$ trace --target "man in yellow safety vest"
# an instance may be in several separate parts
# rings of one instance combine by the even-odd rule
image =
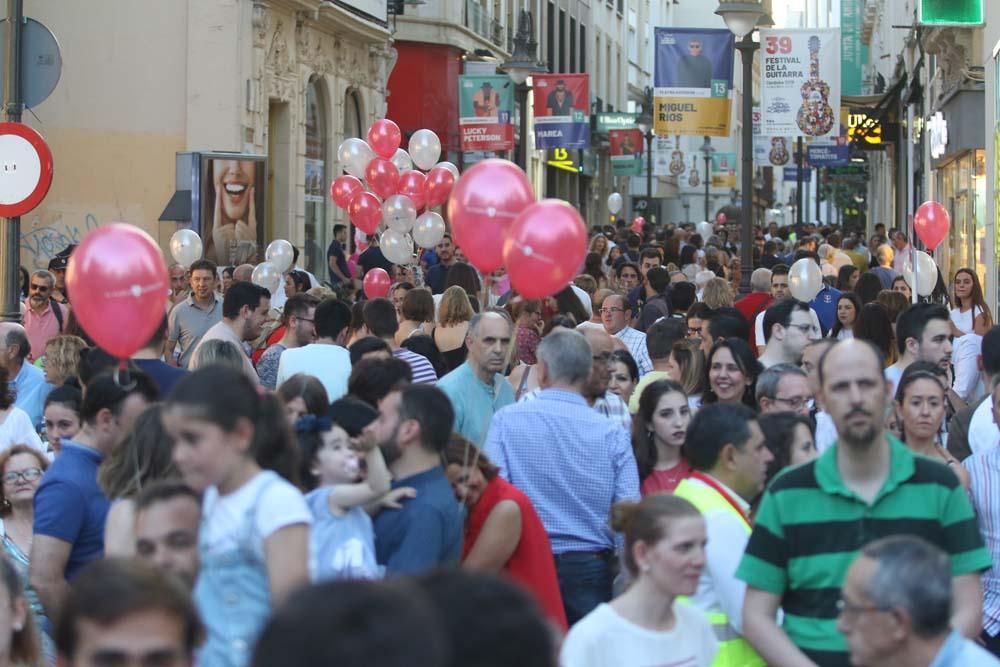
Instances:
[[[764,662],[742,636],[742,608],[746,584],[736,579],[735,574],[751,532],[749,516],[750,501],[762,491],[767,467],[773,457],[765,445],[764,437],[753,413],[743,405],[710,404],[699,409],[688,429],[683,452],[695,472],[677,486],[675,494],[693,503],[705,517],[707,528],[706,565],[700,578],[697,592],[689,601],[704,610],[715,631],[720,647],[712,667],[763,667]]]

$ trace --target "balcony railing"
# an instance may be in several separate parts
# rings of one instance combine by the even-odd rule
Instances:
[[[481,37],[500,48],[507,46],[507,39],[505,27],[499,20],[490,17],[488,10],[475,0],[466,0],[465,7],[465,26]]]

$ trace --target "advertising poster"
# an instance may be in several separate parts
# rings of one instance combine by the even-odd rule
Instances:
[[[587,74],[551,74],[533,76],[534,125],[537,149],[558,148],[586,149],[590,144],[589,94]]]
[[[753,116],[753,131],[754,165],[762,167],[782,167],[792,162],[793,140],[789,137],[769,137],[761,134],[761,113],[759,107],[754,107],[752,112]]]
[[[869,47],[861,41],[865,0],[841,0],[840,16],[841,38],[841,61],[842,95],[849,96],[856,96],[865,94],[864,79],[864,71],[868,64],[869,54]]]
[[[513,84],[507,76],[474,76],[464,75],[459,77],[459,121],[462,151],[499,151],[512,150],[514,146],[513,117]]]
[[[632,176],[639,175],[642,171],[642,162],[644,158],[644,138],[640,130],[636,129],[613,129],[608,131],[610,147],[610,160],[612,168],[612,176]]]
[[[712,187],[721,188],[735,188],[737,185],[737,153],[717,152],[712,155],[711,162],[712,166],[711,183]]]
[[[762,136],[823,137],[834,135],[839,131],[838,121],[841,94],[840,77],[840,29],[822,29],[770,30],[761,30],[761,64]]]
[[[729,136],[734,56],[734,37],[728,30],[712,29],[668,28],[659,27],[655,29],[654,118],[654,131],[661,135]]]
[[[266,166],[265,157],[238,154],[202,153],[200,181],[200,217],[192,226],[201,236],[204,246],[204,257],[222,266],[234,264],[238,246],[252,244],[256,249],[258,259],[262,261],[265,241],[265,188]]]
[[[695,190],[703,191],[705,184],[705,174],[706,166],[704,156],[698,149],[701,142],[691,137],[687,145],[688,151],[679,151],[680,153],[672,162],[676,165],[678,159],[685,169],[677,175],[679,188],[683,191]],[[711,173],[712,163],[710,159],[708,164],[709,176],[709,182],[711,185]]]

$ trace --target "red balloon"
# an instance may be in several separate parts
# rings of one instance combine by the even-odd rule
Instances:
[[[641,233],[646,222],[643,216],[638,216],[633,219],[631,230],[636,233]]]
[[[579,271],[587,252],[587,232],[585,223],[576,209],[563,200],[546,199],[528,206],[520,213],[511,226],[503,246],[503,260],[508,270],[513,288],[525,299],[540,299],[556,293],[568,285]]]
[[[100,347],[119,359],[127,359],[146,344],[163,319],[169,287],[167,269],[161,252],[155,241],[144,231],[131,224],[113,223],[89,232],[69,259],[66,276],[66,285],[73,295],[73,310],[82,327]]]
[[[349,220],[366,234],[371,234],[375,232],[381,220],[382,214],[381,202],[377,196],[368,192],[359,192],[352,199],[348,206]]]
[[[392,158],[401,143],[401,131],[397,124],[390,120],[386,119],[375,120],[369,129],[367,135],[368,143],[375,153],[380,157],[388,159]]]
[[[455,179],[451,171],[443,167],[434,167],[427,174],[424,189],[425,202],[427,207],[431,208],[442,205],[447,201],[455,182]]]
[[[426,203],[424,192],[424,188],[427,177],[419,171],[414,169],[404,172],[400,177],[398,184],[398,193],[409,197],[418,211],[424,207]]]
[[[346,209],[355,195],[365,189],[362,183],[357,177],[349,175],[340,175],[331,183],[330,190],[330,196],[335,205],[342,209]]]
[[[391,284],[391,280],[388,273],[383,268],[373,268],[366,273],[363,280],[363,287],[365,295],[370,299],[378,298],[387,296]]]
[[[950,227],[950,216],[946,208],[940,203],[933,201],[929,201],[920,205],[914,216],[914,226],[916,235],[931,252],[947,237]]]
[[[719,212],[716,217],[716,222],[721,225],[726,223],[727,221],[727,217],[725,213],[723,212]]]
[[[396,193],[400,175],[397,167],[390,160],[381,158],[375,158],[368,163],[365,173],[365,177],[370,190],[384,199]]]
[[[503,242],[516,217],[536,200],[531,184],[524,172],[513,162],[492,158],[477,163],[465,172],[454,187],[448,203],[448,214],[456,244],[460,246],[471,263],[482,272],[491,272],[503,265]]]

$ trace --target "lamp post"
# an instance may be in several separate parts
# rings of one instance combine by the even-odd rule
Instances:
[[[646,159],[647,163],[646,176],[646,185],[647,215],[652,211],[652,183],[653,167],[652,142],[654,135],[652,130],[653,126],[653,118],[652,114],[653,104],[653,89],[649,87],[645,87],[644,93],[643,110],[636,122],[637,127],[643,134],[646,144]]]
[[[704,208],[704,220],[711,223],[710,210],[710,195],[711,163],[712,155],[715,151],[711,144],[711,138],[705,135],[703,145],[698,149],[702,152],[705,163],[705,174],[704,181],[705,185]]]
[[[742,64],[742,103],[741,108],[742,130],[741,186],[742,190],[741,213],[741,241],[740,245],[741,275],[740,294],[748,294],[750,289],[750,276],[752,272],[753,198],[753,160],[752,115],[753,85],[752,68],[754,53],[760,46],[752,38],[752,33],[759,25],[774,25],[769,16],[765,13],[760,0],[721,0],[715,13],[720,15],[736,38],[736,48],[740,51]]]
[[[518,147],[516,163],[527,172],[527,145],[528,141],[527,102],[530,87],[525,83],[530,75],[545,70],[537,63],[537,42],[534,37],[533,20],[532,13],[528,10],[521,10],[518,20],[518,28],[513,40],[514,48],[510,59],[502,66],[514,84],[520,111],[520,142]]]

